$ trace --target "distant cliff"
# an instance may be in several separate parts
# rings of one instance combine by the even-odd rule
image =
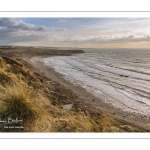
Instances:
[[[5,48],[5,49],[0,48],[0,56],[6,56],[13,57],[11,56],[18,57],[22,57],[27,56],[25,57],[40,56],[56,56],[54,55],[61,56],[59,55],[64,56],[68,56],[74,54],[84,53],[84,51],[82,50],[66,50],[50,49],[43,48],[27,47],[23,47],[19,46],[21,47],[17,46],[19,47],[14,47],[13,49],[7,48],[9,49]]]

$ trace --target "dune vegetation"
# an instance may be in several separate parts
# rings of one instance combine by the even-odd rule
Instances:
[[[20,125],[24,128],[14,128],[10,129],[4,128],[3,124],[0,124],[0,132],[138,132],[138,131],[142,133],[143,129],[129,125],[104,114],[100,113],[79,101],[78,97],[70,90],[66,88],[60,84],[48,78],[38,70],[34,68],[29,64],[21,59],[17,59],[8,57],[0,57],[0,116],[1,120],[7,120],[8,117],[15,118],[23,119],[23,123]],[[64,110],[62,106],[66,104],[73,104],[73,108],[70,110]]]

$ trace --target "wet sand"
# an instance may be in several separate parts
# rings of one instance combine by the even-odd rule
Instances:
[[[100,99],[88,92],[83,88],[79,86],[76,86],[71,83],[63,78],[63,76],[58,73],[53,70],[55,69],[46,66],[41,62],[33,60],[32,57],[28,58],[26,58],[28,57],[24,58],[27,62],[31,64],[36,68],[42,72],[49,78],[50,78],[55,81],[58,82],[63,85],[68,89],[71,89],[78,97],[80,101],[89,106],[100,112],[111,116],[125,123],[145,129],[150,131],[150,118],[146,118],[145,116],[142,116],[131,113],[125,112],[121,110],[116,108],[111,105],[104,102]],[[51,56],[46,56],[49,57]],[[94,103],[93,101],[94,98]]]

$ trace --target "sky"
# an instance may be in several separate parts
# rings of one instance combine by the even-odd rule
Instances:
[[[126,18],[0,18],[0,45],[9,45],[32,46],[38,46],[59,47],[67,47],[90,48],[150,48],[150,18],[131,18]]]

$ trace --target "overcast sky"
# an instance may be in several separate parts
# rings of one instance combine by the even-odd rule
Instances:
[[[150,48],[150,18],[0,18],[0,45],[10,44],[14,45],[35,46],[63,47],[100,48]]]

